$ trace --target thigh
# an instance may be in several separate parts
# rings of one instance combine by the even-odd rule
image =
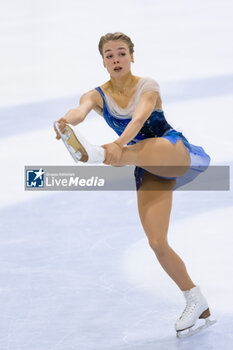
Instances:
[[[151,159],[155,161],[153,164],[169,165],[174,166],[179,165],[186,166],[190,166],[190,160],[191,162],[189,151],[181,139],[178,139],[174,145],[170,140],[162,137],[156,137],[154,138],[148,138],[143,140],[134,145],[136,150],[137,147],[137,152],[141,154],[145,159]],[[150,163],[146,164],[150,166]]]
[[[132,146],[125,147],[125,152],[124,156],[133,159],[133,164],[143,168],[153,174],[166,177],[175,177],[182,176],[190,169],[191,160],[189,152],[187,148],[180,139],[174,144],[165,138],[159,137],[157,138],[150,138],[143,140]],[[131,164],[129,163],[126,160],[126,164]]]
[[[172,204],[173,189],[176,183],[176,179],[172,180],[162,179],[158,177],[147,172],[145,172],[143,176],[143,180],[142,184],[137,192],[138,207],[140,219],[145,232],[149,240],[149,241],[165,239],[167,235]]]
[[[177,177],[182,176],[189,170],[191,163],[191,158],[188,149],[180,139],[174,144],[165,138],[157,138],[158,149],[156,153],[157,161],[161,166],[157,166],[153,167],[148,166],[144,167],[148,171],[153,174],[166,177]]]

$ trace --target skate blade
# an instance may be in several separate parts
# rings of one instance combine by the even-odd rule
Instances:
[[[60,131],[58,122],[55,122],[54,125],[62,140],[75,162],[77,163],[79,160],[83,162],[87,162],[88,159],[88,155],[85,149],[79,141],[76,136],[74,132],[70,126],[66,125],[66,129],[65,127],[66,132],[64,134]]]
[[[208,317],[206,320],[205,318],[205,324],[195,329],[192,328],[192,327],[185,331],[177,331],[177,337],[180,338],[186,338],[198,333],[206,328],[207,328],[216,323],[218,321],[214,320],[210,320]]]

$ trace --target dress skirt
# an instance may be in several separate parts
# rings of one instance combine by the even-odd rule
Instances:
[[[208,167],[210,163],[211,159],[210,157],[204,150],[201,146],[194,145],[189,143],[182,133],[172,129],[164,134],[162,137],[168,139],[172,144],[176,144],[177,140],[181,139],[189,151],[191,159],[191,164],[189,170],[183,175],[179,177],[166,177],[158,176],[166,179],[176,179],[176,184],[173,190],[175,190],[180,187],[192,181],[201,173],[205,171]],[[136,166],[134,173],[136,184],[137,191],[140,187],[143,179],[143,175],[146,170],[140,167]]]

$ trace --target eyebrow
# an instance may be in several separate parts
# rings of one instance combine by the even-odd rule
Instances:
[[[121,49],[125,49],[126,51],[126,48],[124,47],[119,47],[118,50]],[[105,53],[109,51],[111,51],[113,50],[108,49],[103,52]]]

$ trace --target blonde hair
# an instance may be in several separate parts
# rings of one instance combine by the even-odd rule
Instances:
[[[103,58],[103,48],[104,44],[108,42],[108,41],[115,40],[120,40],[124,41],[128,45],[130,54],[132,54],[134,51],[134,45],[130,38],[128,36],[121,32],[117,32],[113,33],[108,33],[102,36],[101,37],[98,46],[99,51]]]

